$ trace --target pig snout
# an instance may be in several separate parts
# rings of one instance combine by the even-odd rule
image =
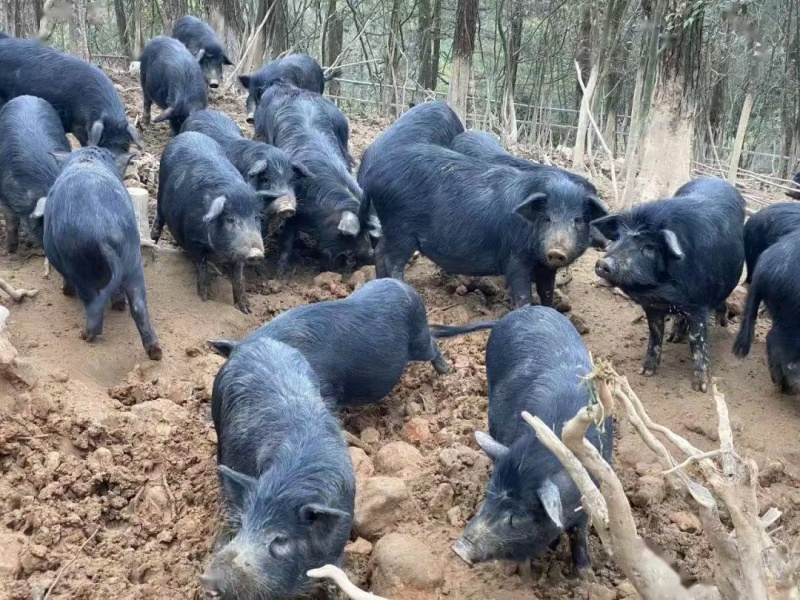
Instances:
[[[451,547],[453,552],[469,566],[473,566],[473,559],[475,551],[473,544],[461,536]]]
[[[223,594],[223,587],[224,575],[218,570],[213,568],[206,571],[200,578],[200,586],[205,595],[206,598],[221,598]]]
[[[292,217],[296,214],[296,197],[292,194],[286,194],[279,197],[274,201],[273,208],[278,217],[285,219]]]
[[[568,262],[568,257],[566,253],[560,249],[554,249],[549,250],[546,254],[546,259],[550,266],[557,267],[561,267],[565,266]]]
[[[216,79],[210,79],[208,83],[210,88],[215,89],[217,89],[219,86],[219,81]]]
[[[596,263],[595,268],[595,272],[598,277],[605,279],[610,279],[612,275],[613,269],[613,259],[607,258],[600,258]]]
[[[255,263],[260,261],[264,259],[264,252],[263,248],[259,248],[253,247],[248,252],[245,258],[246,262],[251,263]]]
[[[249,124],[253,124],[254,122],[254,112],[252,111],[248,113],[246,117],[246,122]]]

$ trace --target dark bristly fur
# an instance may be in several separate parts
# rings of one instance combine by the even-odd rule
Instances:
[[[145,349],[152,360],[161,360],[162,351],[149,319],[144,276],[141,260],[140,239],[132,204],[121,178],[130,155],[123,155],[116,159],[109,150],[89,146],[66,155],[64,164],[48,195],[44,209],[44,229],[43,244],[46,256],[54,268],[65,278],[65,293],[78,295],[86,310],[86,326],[82,336],[89,341],[102,334],[104,311],[109,301],[117,308],[127,300]]]
[[[307,570],[326,564],[341,564],[352,523],[355,491],[354,471],[338,422],[324,403],[312,368],[298,351],[267,336],[250,336],[235,348],[215,379],[212,396],[212,414],[219,442],[217,453],[229,535],[218,541],[217,550],[200,584],[208,591],[215,592],[224,600],[265,600],[300,597],[310,592],[314,586],[306,576]]]
[[[16,252],[18,245],[18,233],[20,222],[38,244],[42,243],[42,220],[30,217],[39,199],[46,197],[59,172],[59,166],[51,152],[70,152],[70,146],[57,113],[45,100],[31,96],[20,96],[12,99],[0,109],[0,207],[4,208],[6,227],[6,248],[9,253]]]
[[[800,270],[800,230],[782,237],[763,252],[757,262],[748,294],[742,323],[733,347],[734,354],[742,359],[750,353],[760,304],[764,301],[772,321],[772,326],[767,335],[767,353],[769,369],[772,381],[785,393],[800,394]]]
[[[409,361],[430,361],[439,373],[447,372],[449,368],[430,333],[422,299],[409,285],[393,280],[375,280],[368,283],[345,299],[297,307],[283,313],[246,338],[243,343],[254,337],[268,337],[287,344],[302,352],[319,378],[323,396],[328,400],[339,405],[356,405],[379,401],[390,393],[400,379]],[[225,356],[236,346],[235,342],[219,341],[210,344]]]
[[[743,224],[745,213],[745,201],[734,187],[721,179],[701,178],[687,183],[678,190],[673,198],[639,204],[628,212],[609,216],[592,223],[612,243],[605,258],[598,260],[596,273],[621,289],[644,308],[650,329],[650,340],[641,373],[651,376],[660,364],[665,315],[677,314],[688,322],[690,343],[694,365],[693,389],[706,392],[708,381],[708,312],[720,307],[738,283],[744,261]]]
[[[495,559],[519,561],[534,558],[551,545],[565,532],[569,534],[572,550],[573,571],[580,571],[589,566],[586,516],[580,511],[580,493],[560,463],[539,440],[520,415],[523,410],[539,417],[560,436],[563,425],[590,402],[589,393],[581,378],[592,370],[590,357],[579,335],[567,318],[550,308],[537,306],[519,309],[502,318],[494,325],[487,344],[486,363],[489,392],[489,434],[476,434],[479,443],[494,461],[494,470],[483,502],[454,547],[457,554],[469,562],[481,562]],[[611,461],[613,438],[613,420],[607,418],[602,433],[591,425],[586,438],[600,450],[606,460]],[[562,526],[556,524],[545,509],[546,501],[552,506],[554,497],[560,499],[559,513]]]
[[[233,65],[210,26],[196,17],[187,15],[180,18],[174,23],[171,36],[183,43],[195,58],[202,52],[199,62],[206,81],[213,87],[217,87],[222,80],[223,70],[223,65]]]
[[[448,273],[470,275],[505,275],[514,306],[519,307],[530,303],[532,277],[543,304],[552,305],[556,270],[571,263],[585,251],[589,244],[589,221],[607,213],[599,200],[557,169],[546,169],[530,172],[504,166],[487,165],[485,161],[460,154],[448,148],[460,125],[451,109],[442,103],[417,105],[392,125],[365,153],[359,175],[367,202],[375,207],[384,233],[375,251],[377,275],[402,279],[405,265],[415,250],[420,251]],[[408,143],[416,138],[431,143]]]
[[[760,256],[766,249],[786,235],[793,232],[800,230],[800,202],[788,202],[770,205],[763,208],[747,220],[744,227],[744,246],[747,271],[746,283],[750,283]]]
[[[228,270],[232,278],[234,302],[241,311],[249,312],[243,270],[245,262],[259,252],[262,258],[264,250],[260,227],[260,213],[261,205],[252,189],[228,160],[219,144],[201,133],[185,132],[172,139],[163,152],[160,163],[157,212],[152,231],[153,240],[157,242],[166,223],[174,239],[189,255],[195,263],[198,274],[198,293],[204,301],[210,296],[208,262],[216,263]],[[224,210],[211,219],[207,218],[215,199],[225,197]]]
[[[300,183],[298,190],[298,208],[296,217],[287,221],[281,242],[280,272],[285,272],[297,231],[306,231],[311,235],[322,254],[331,261],[344,254],[354,253],[361,259],[371,255],[368,226],[369,208],[362,200],[362,192],[350,171],[353,162],[348,150],[349,125],[345,116],[330,100],[318,94],[282,83],[270,86],[262,97],[256,116],[255,135],[280,148],[297,164],[301,164],[310,173]],[[355,234],[345,234],[338,228],[344,213],[352,214],[358,230]]]
[[[74,134],[82,146],[99,145],[119,154],[127,152],[131,143],[142,146],[134,127],[127,122],[121,99],[111,80],[96,66],[37,41],[7,37],[0,39],[0,104],[14,97],[28,95],[39,97],[50,103],[59,115],[64,131]]]
[[[164,111],[154,122],[160,122],[167,115],[173,134],[178,135],[184,122],[192,113],[206,108],[208,101],[206,85],[201,67],[186,47],[176,39],[159,35],[148,42],[140,58],[140,70],[144,109],[144,122],[149,125],[151,106],[153,102]]]

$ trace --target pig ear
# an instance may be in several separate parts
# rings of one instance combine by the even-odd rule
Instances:
[[[229,58],[226,54],[223,54],[223,65],[229,66],[233,66],[234,64]]]
[[[226,358],[228,358],[233,350],[239,345],[239,342],[231,340],[220,339],[218,340],[208,340],[207,343],[210,349],[216,353]]]
[[[248,89],[250,85],[251,77],[248,75],[240,75],[238,78],[241,85],[246,89]]]
[[[474,435],[477,443],[494,463],[508,452],[508,448],[494,439],[491,435],[481,431],[476,431]]]
[[[72,152],[53,151],[49,153],[53,156],[53,157],[60,168],[70,156]]]
[[[126,131],[130,137],[132,141],[141,151],[145,151],[145,147],[142,142],[134,126],[130,123],[127,123]]]
[[[589,224],[595,228],[607,239],[611,241],[616,241],[619,237],[620,218],[619,215],[609,215],[593,221]]]
[[[563,515],[561,499],[559,489],[552,479],[547,478],[540,487],[538,491],[539,498],[546,512],[555,525],[563,530]]]
[[[599,197],[595,195],[591,195],[586,198],[589,217],[589,220],[592,221],[607,216],[608,212]]]
[[[536,192],[527,198],[513,210],[528,221],[536,221],[539,214],[546,208],[548,196],[542,192]]]
[[[360,223],[357,215],[350,211],[343,211],[338,226],[340,233],[346,236],[355,237],[360,232]]]
[[[248,172],[248,177],[253,178],[263,172],[267,169],[267,162],[264,160],[259,160],[254,163]]]
[[[308,169],[304,164],[299,162],[292,163],[292,169],[294,174],[296,178],[300,179],[313,176]]]
[[[37,202],[33,211],[29,216],[34,219],[38,219],[43,218],[44,214],[47,197],[40,197]]]
[[[174,111],[174,107],[168,107],[157,116],[153,121],[155,123],[159,123],[164,121],[170,118]]]
[[[326,532],[330,531],[339,523],[347,520],[350,516],[347,512],[321,504],[313,503],[302,506],[300,510],[300,520],[314,529],[320,532]]]
[[[102,137],[104,129],[104,125],[102,120],[96,120],[92,125],[91,129],[89,133],[88,142],[89,145],[98,146]]]
[[[679,260],[683,259],[685,255],[675,233],[669,229],[662,230],[662,234],[669,250],[673,257]]]
[[[374,239],[378,239],[383,237],[382,226],[380,221],[377,215],[370,215],[368,219],[368,229],[370,237]]]
[[[241,506],[248,493],[255,487],[256,483],[255,479],[243,473],[234,470],[224,465],[218,465],[217,469],[224,494],[227,500],[235,506]]]
[[[201,61],[205,55],[205,50],[206,49],[202,48],[195,53],[195,58],[197,62]]]
[[[226,200],[226,196],[220,196],[213,199],[207,213],[203,218],[203,222],[207,223],[216,218],[223,212],[225,206]]]
[[[134,155],[134,153],[123,153],[123,154],[116,156],[114,160],[120,176],[124,179],[126,169],[130,161]]]

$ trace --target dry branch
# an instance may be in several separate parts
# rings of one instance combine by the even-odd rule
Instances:
[[[387,599],[362,590],[353,584],[342,570],[334,565],[329,564],[322,567],[308,571],[307,576],[311,578],[320,579],[326,578],[331,580],[352,600],[387,600]]]
[[[27,297],[31,298],[37,295],[39,290],[33,289],[29,290],[25,289],[16,289],[0,277],[0,289],[12,298],[13,301],[20,302]]]

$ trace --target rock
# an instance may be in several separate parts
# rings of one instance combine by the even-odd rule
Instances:
[[[478,282],[477,289],[482,292],[485,296],[490,297],[498,296],[503,294],[503,289],[495,280],[488,278],[481,278]]]
[[[218,442],[218,437],[215,429],[211,428],[208,430],[207,437],[208,441],[216,445]]]
[[[418,450],[406,442],[398,441],[384,445],[375,456],[375,466],[380,473],[388,475],[396,475],[406,472],[410,469],[414,469],[418,468],[422,460],[422,456]]]
[[[554,294],[553,307],[558,311],[564,313],[568,312],[572,309],[571,303],[569,299],[560,289],[556,289]]]
[[[349,447],[350,458],[354,468],[357,481],[365,480],[369,478],[374,474],[375,468],[372,461],[366,454],[363,449],[355,447]]]
[[[361,267],[358,271],[364,274],[366,278],[366,281],[371,281],[376,279],[376,267],[373,265],[366,265],[368,266]]]
[[[316,286],[321,287],[329,287],[342,282],[342,275],[338,273],[332,272],[324,272],[314,277],[313,282]]]
[[[455,506],[447,511],[447,519],[451,526],[456,527],[462,526],[463,524],[461,506]]]
[[[455,289],[455,294],[458,296],[465,296],[468,292],[468,287],[462,284]]]
[[[664,479],[658,476],[652,475],[644,475],[639,478],[637,488],[631,499],[633,505],[639,507],[645,507],[653,503],[659,503],[664,499],[666,491]]]
[[[744,308],[748,291],[743,286],[739,285],[733,291],[725,302],[728,316],[733,317],[741,316],[744,312]]]
[[[345,556],[349,556],[353,555],[358,556],[369,556],[373,550],[373,544],[363,538],[359,537],[354,541],[347,544],[344,550]]]
[[[429,508],[432,515],[439,518],[445,518],[449,510],[451,509],[454,497],[454,488],[448,483],[441,483],[434,494],[429,503]]]
[[[154,400],[147,401],[131,406],[130,412],[145,420],[160,421],[172,424],[184,424],[188,419],[188,413],[186,409],[165,398],[158,398]]]
[[[367,282],[366,274],[360,270],[354,272],[349,279],[347,283],[350,288],[354,290],[357,290]]]
[[[60,383],[67,383],[69,380],[69,374],[65,370],[61,369],[57,369],[51,373],[51,377],[55,382]]]
[[[168,530],[163,530],[157,535],[156,540],[161,543],[168,544],[174,539],[174,535],[172,531]]]
[[[380,539],[375,545],[370,564],[371,572],[371,592],[386,597],[400,599],[421,599],[431,597],[426,593],[440,587],[444,582],[443,570],[440,562],[430,551],[427,544],[421,540],[408,535],[393,533]]]
[[[410,442],[421,442],[428,439],[430,436],[430,429],[428,421],[421,417],[413,417],[406,422],[401,431],[400,434],[402,438]]]
[[[569,319],[573,325],[580,335],[585,335],[589,333],[590,329],[588,325],[585,320],[581,317],[570,312]]]
[[[785,466],[780,460],[771,460],[759,471],[759,482],[762,487],[768,487],[784,478],[785,474]]]
[[[635,464],[635,469],[638,475],[642,476],[644,475],[653,474],[657,473],[659,469],[658,465],[654,465],[644,461],[640,461]]]
[[[135,75],[139,74],[140,70],[140,65],[141,65],[140,61],[132,61],[129,66],[129,67],[128,71],[130,75]]]
[[[0,533],[0,581],[4,582],[4,586],[9,581],[17,579],[22,569],[21,556],[26,543],[26,537],[20,534],[6,533]]]
[[[670,512],[668,515],[671,521],[676,524],[681,531],[691,533],[699,531],[703,528],[698,517],[692,513],[681,511]]]
[[[61,454],[57,451],[52,451],[47,453],[45,458],[44,465],[48,471],[55,471],[61,463],[62,459]]]
[[[616,594],[613,590],[607,588],[601,584],[597,583],[592,583],[588,585],[588,593],[587,600],[615,600]]]
[[[406,518],[413,512],[414,508],[410,494],[402,479],[390,477],[373,477],[366,480],[363,485],[357,486],[353,526],[354,530],[358,535],[367,539],[376,539],[387,532],[397,523]]]
[[[626,580],[617,585],[617,598],[621,599],[628,598],[634,598],[638,597],[638,593],[635,587],[630,581]]]
[[[459,445],[454,446],[456,447],[443,449],[438,456],[444,468],[443,471],[449,477],[453,476],[464,468],[483,463],[481,455],[467,446]]]
[[[101,447],[97,449],[87,457],[87,462],[91,470],[96,473],[102,471],[106,471],[112,467],[113,467],[113,456],[110,450],[104,447]]]
[[[361,431],[360,437],[361,441],[367,444],[374,444],[380,441],[380,435],[376,428],[371,427],[367,427]]]

